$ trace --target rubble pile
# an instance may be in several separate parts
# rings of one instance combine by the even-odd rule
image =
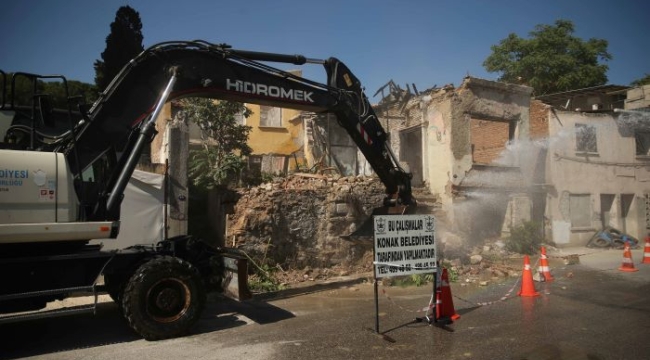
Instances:
[[[385,187],[376,177],[337,177],[309,174],[294,174],[253,188],[237,190],[241,196],[228,220],[226,239],[227,245],[244,250],[256,262],[279,270],[272,275],[282,284],[290,284],[328,279],[332,277],[373,273],[372,242],[350,242],[340,237],[355,232],[370,216],[373,209],[383,202]],[[519,276],[521,269],[520,255],[512,254],[505,250],[503,242],[498,239],[486,240],[482,245],[471,247],[463,237],[444,229],[451,228],[442,214],[435,210],[438,230],[437,235],[439,258],[444,266],[450,269],[455,281],[484,285],[502,278]]]
[[[513,254],[505,250],[503,242],[499,240],[494,241],[489,240],[481,247],[473,247],[468,253],[463,256],[454,258],[447,261],[443,260],[443,264],[450,268],[451,272],[457,275],[457,280],[463,284],[468,283],[475,283],[484,286],[491,282],[498,282],[508,277],[518,277],[521,272],[521,254]]]
[[[239,190],[241,197],[235,206],[235,213],[229,216],[226,238],[227,244],[244,250],[254,259],[286,270],[293,269],[302,269],[307,279],[321,276],[326,271],[316,270],[304,271],[304,269],[319,269],[345,267],[371,266],[371,261],[364,265],[363,259],[368,252],[372,253],[372,244],[360,244],[343,240],[340,236],[348,235],[369,218],[373,208],[382,204],[385,188],[376,177],[334,177],[310,174],[295,174],[284,178],[279,178],[254,188]]]

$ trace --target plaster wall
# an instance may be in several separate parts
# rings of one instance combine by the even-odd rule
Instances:
[[[156,120],[156,130],[158,131],[158,135],[154,137],[152,141],[150,146],[151,152],[150,154],[152,163],[161,164],[165,164],[167,153],[163,151],[163,147],[166,129],[168,125],[172,120],[173,116],[172,112],[173,106],[171,102],[166,102],[161,111],[161,112]]]
[[[612,114],[567,112],[555,110],[549,112],[548,167],[546,173],[546,183],[554,185],[548,190],[547,201],[547,216],[551,221],[551,233],[555,235],[553,240],[559,245],[585,245],[595,230],[602,229],[604,217],[614,227],[638,238],[644,238],[646,224],[645,213],[645,198],[650,189],[650,162],[635,157],[635,136],[627,136],[623,124]],[[593,126],[596,130],[597,151],[588,153],[576,151],[576,124],[587,124]],[[589,224],[580,226],[572,223],[572,210],[574,218],[578,209],[572,207],[571,198],[580,195],[589,196],[589,207],[588,212]]]
[[[428,161],[425,168],[425,179],[431,193],[434,194],[441,194],[440,199],[444,209],[450,207],[452,203],[451,192],[451,185],[453,178],[454,155],[452,151],[451,116],[451,101],[440,101],[429,104],[427,110],[427,118],[428,125],[426,129],[427,137],[426,135],[427,143],[425,149]]]
[[[631,89],[627,91],[627,96],[624,105],[625,109],[634,109],[645,108],[650,107],[650,84],[641,86]]]
[[[300,116],[300,111],[292,109],[282,109],[282,127],[268,127],[260,126],[260,106],[255,104],[245,104],[254,113],[245,120],[245,124],[252,127],[248,144],[253,150],[253,154],[274,154],[289,155],[301,148],[303,141],[303,133],[304,131],[302,118]]]
[[[507,84],[469,77],[464,79],[462,86],[450,92],[443,90],[431,96],[431,100],[426,108],[427,132],[427,182],[432,193],[441,195],[443,206],[447,211],[453,202],[452,187],[460,185],[474,164],[472,153],[472,144],[479,140],[475,137],[485,136],[485,142],[489,143],[489,137],[493,137],[498,146],[503,146],[504,137],[494,137],[488,132],[476,132],[472,135],[472,119],[477,119],[514,124],[514,139],[527,138],[529,131],[529,119],[528,110],[530,99],[531,87]],[[498,156],[499,165],[518,166],[519,162],[516,156]]]
[[[298,110],[285,108],[281,109],[281,117],[282,125],[277,127],[260,126],[260,105],[247,103],[246,106],[253,112],[245,121],[245,125],[252,127],[249,137],[248,144],[252,149],[252,155],[263,155],[284,156],[290,170],[294,169],[296,165],[292,155],[303,150],[305,129],[302,112]],[[302,165],[307,162],[301,152],[297,156],[296,160]],[[301,76],[302,72],[298,70],[289,71],[297,76]]]
[[[406,159],[411,162],[421,159],[421,170],[423,182],[430,192],[438,197],[449,230],[458,231],[477,241],[501,231],[502,225],[508,228],[511,223],[524,221],[531,218],[531,200],[521,193],[522,189],[509,187],[509,183],[514,181],[518,184],[520,160],[516,145],[529,136],[529,110],[531,87],[507,84],[467,77],[458,89],[450,85],[430,90],[404,103],[384,111],[381,115],[391,135],[391,146],[401,160]],[[413,137],[403,136],[418,130],[422,129],[422,147],[415,144],[400,144],[398,140],[408,141]],[[473,157],[472,147],[478,144],[487,150],[479,161]],[[402,151],[422,151],[421,156],[414,156],[409,159]],[[472,131],[472,124],[486,124],[484,132],[477,128]],[[508,182],[499,181],[504,175]],[[494,128],[500,132],[495,137]],[[505,171],[494,171],[495,167]],[[505,220],[509,221],[507,225],[503,225]]]
[[[306,128],[304,154],[309,168],[314,168],[315,171],[326,173],[337,173],[343,176],[352,176],[363,174],[365,169],[369,175],[371,172],[370,167],[354,142],[344,128],[340,126],[334,114],[320,114],[316,115],[306,116],[304,122]]]

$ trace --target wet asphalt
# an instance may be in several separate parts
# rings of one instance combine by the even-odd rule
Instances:
[[[212,298],[192,334],[182,338],[153,342],[144,341],[131,332],[113,304],[102,304],[97,314],[34,321],[0,326],[0,358],[71,359],[388,359],[650,359],[650,264],[639,264],[643,250],[633,250],[634,265],[639,271],[633,273],[621,272],[622,251],[575,248],[549,254],[553,282],[535,283],[538,297],[518,297],[519,279],[511,278],[484,286],[472,283],[456,282],[451,285],[455,310],[462,318],[444,327],[414,321],[418,317],[422,317],[431,297],[431,285],[416,287],[379,286],[379,333],[375,332],[376,320],[373,285],[364,278],[343,280],[327,284],[318,284],[258,297],[255,301],[240,303]],[[571,253],[579,254],[580,264],[566,266],[561,257]]]

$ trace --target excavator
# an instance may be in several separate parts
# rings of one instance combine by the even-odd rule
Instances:
[[[91,106],[78,105],[78,110],[53,111],[46,94],[34,93],[31,109],[19,109],[13,102],[17,75],[34,81],[59,77],[65,85],[65,77],[15,73],[10,77],[2,72],[2,98],[0,124],[0,274],[0,324],[42,317],[63,315],[65,311],[48,314],[37,312],[49,302],[82,293],[109,293],[118,304],[130,326],[145,339],[155,340],[179,336],[187,332],[200,316],[208,291],[223,291],[232,284],[239,299],[250,297],[246,284],[246,261],[235,249],[218,248],[190,235],[172,237],[152,246],[137,245],[109,252],[89,240],[117,238],[121,225],[120,211],[125,189],[143,153],[156,134],[155,122],[166,102],[183,97],[202,97],[296,109],[318,113],[333,113],[366,158],[387,189],[380,213],[399,213],[416,206],[411,191],[411,175],[401,167],[389,144],[388,137],[366,96],[360,82],[341,61],[333,57],[323,60],[303,56],[239,50],[225,44],[215,44],[200,40],[163,42],[146,49],[126,64]],[[323,84],[271,67],[267,63],[320,64],[325,68],[327,81]],[[61,131],[50,131],[63,117],[69,126]],[[96,303],[80,311],[95,312]]]

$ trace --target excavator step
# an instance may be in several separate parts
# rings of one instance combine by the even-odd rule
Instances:
[[[29,320],[41,319],[58,317],[79,314],[95,313],[96,309],[96,304],[92,304],[88,305],[85,305],[73,307],[42,311],[22,313],[5,316],[0,316],[0,324],[19,322]]]
[[[0,295],[0,301],[12,300],[17,299],[36,297],[61,294],[76,293],[86,292],[91,293],[95,292],[95,286],[82,286],[80,287],[75,287],[55,289],[38,291],[21,293],[2,295]]]

